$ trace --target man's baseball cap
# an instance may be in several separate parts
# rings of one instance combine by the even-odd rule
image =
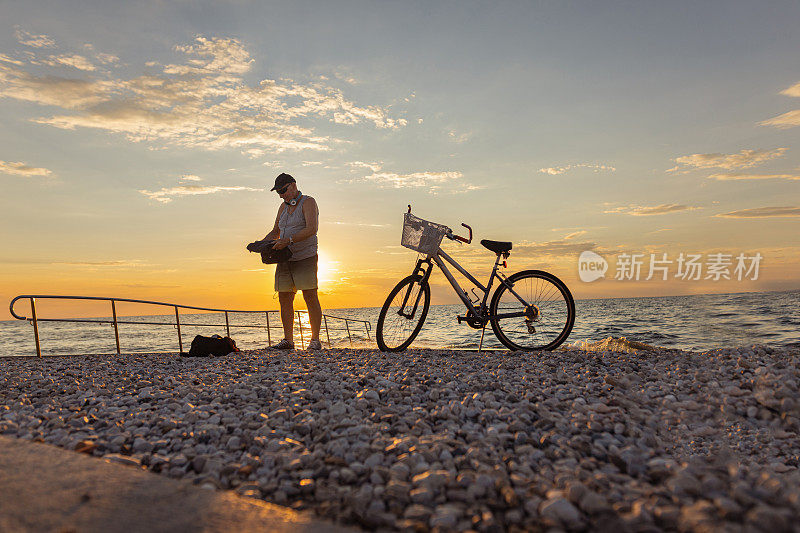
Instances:
[[[291,183],[296,183],[295,178],[290,175],[285,173],[281,173],[275,180],[275,186],[269,191],[273,191],[284,188],[286,186]]]

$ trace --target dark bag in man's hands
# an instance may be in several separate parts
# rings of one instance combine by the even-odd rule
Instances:
[[[198,334],[192,341],[190,349],[188,353],[182,351],[181,356],[197,357],[218,356],[224,356],[234,352],[240,352],[236,345],[234,340],[229,337],[220,337],[218,334],[211,337],[205,337]]]
[[[292,256],[291,250],[287,247],[282,249],[278,250],[270,248],[269,250],[261,252],[262,263],[267,264],[272,264],[288,262]]]
[[[247,249],[251,252],[260,253],[262,258],[262,263],[269,264],[282,263],[290,260],[292,253],[288,246],[279,250],[272,249],[276,241],[274,240],[265,240],[267,239],[253,242],[247,245]]]

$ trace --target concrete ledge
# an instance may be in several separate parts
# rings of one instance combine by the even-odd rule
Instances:
[[[310,532],[344,532],[353,530],[317,520],[309,514],[223,492],[202,489],[185,480],[174,480],[138,469],[44,444],[34,443],[0,436],[0,530],[7,533],[37,531],[81,532],[177,532],[192,531],[215,532],[244,531]]]

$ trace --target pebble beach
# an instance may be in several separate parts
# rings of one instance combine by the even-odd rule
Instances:
[[[204,486],[313,512],[324,519],[367,529],[418,531],[536,531],[551,528],[568,531],[796,531],[800,508],[800,349],[760,346],[693,352],[649,348],[645,345],[626,349],[570,350],[539,353],[478,353],[441,350],[415,350],[391,355],[371,349],[332,349],[316,353],[257,350],[216,358],[182,358],[174,354],[0,358],[0,434],[50,444]]]

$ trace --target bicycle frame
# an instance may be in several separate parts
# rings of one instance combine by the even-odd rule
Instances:
[[[436,254],[430,254],[424,259],[418,259],[412,275],[422,273],[422,284],[428,282],[431,272],[431,262],[435,263],[441,270],[467,309],[468,315],[482,320],[490,318],[486,312],[487,308],[487,301],[495,278],[503,285],[527,308],[528,304],[513,288],[513,284],[509,282],[505,276],[497,270],[500,264],[500,255],[498,254],[487,285],[483,285],[454,259],[439,247]],[[445,262],[449,263],[463,275],[483,293],[483,299],[478,298],[480,305],[477,309],[467,293],[461,286],[450,271]],[[416,312],[422,292],[421,290],[417,296],[410,314],[403,313],[402,309],[406,308],[411,290],[410,284],[404,298],[400,314],[409,318],[413,317]],[[496,318],[509,318],[526,316],[525,312],[498,314]],[[424,269],[423,265],[428,265]]]

